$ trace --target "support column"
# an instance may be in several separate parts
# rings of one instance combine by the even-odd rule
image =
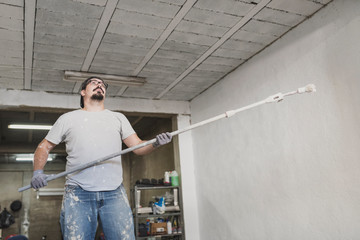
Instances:
[[[184,223],[185,227],[185,235],[186,239],[200,239],[199,231],[198,212],[197,196],[195,180],[194,162],[193,147],[191,131],[189,131],[184,133],[180,134],[174,139],[175,159],[175,169],[180,172],[181,173],[180,178],[182,190]],[[177,129],[182,129],[190,125],[190,115],[178,115],[176,119],[177,125]]]

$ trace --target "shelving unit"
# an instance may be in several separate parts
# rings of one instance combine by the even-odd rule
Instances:
[[[181,191],[180,186],[138,186],[136,185],[133,190],[134,198],[134,204],[135,208],[133,210],[134,215],[135,231],[136,240],[155,239],[174,239],[185,240],[183,219],[182,212]],[[164,214],[152,214],[152,207],[139,207],[140,198],[142,191],[161,190],[171,190],[174,194],[174,189],[177,189],[177,200],[178,206],[166,206],[166,210]],[[139,225],[140,219],[156,218],[166,218],[173,217],[175,216],[179,218],[177,219],[181,219],[180,224],[182,231],[181,233],[169,234],[154,235],[144,236],[138,236],[139,230]],[[139,190],[141,194],[137,194]]]
[[[175,236],[181,237],[178,239],[184,239],[183,237],[183,233],[179,234],[173,234],[167,235],[169,234],[164,235],[166,234],[162,235],[157,235],[142,237],[136,237],[137,240],[146,240],[150,238],[154,238],[157,239],[166,238],[177,237]]]

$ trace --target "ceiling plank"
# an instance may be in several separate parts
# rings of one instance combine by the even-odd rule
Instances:
[[[192,1],[187,1],[178,13],[169,24],[165,30],[157,40],[153,46],[138,66],[133,73],[134,76],[138,75],[142,69],[143,69],[146,64],[153,56],[156,52],[169,36],[175,28],[190,10],[197,0],[190,0]]]
[[[204,61],[214,52],[226,41],[236,32],[255,16],[258,13],[272,0],[263,0],[253,8],[236,24],[227,32],[214,44],[199,58],[188,68],[163,91],[154,99],[159,99],[161,98],[169,91],[181,81],[191,72],[197,67]]]
[[[118,3],[118,0],[109,0],[106,4],[104,11],[102,15],[98,26],[96,30],[85,59],[82,65],[81,70],[82,72],[86,72],[89,71],[91,64],[100,45],[102,39],[110,22],[110,21]],[[81,84],[76,84],[73,89],[74,93],[78,92]]]
[[[27,0],[29,1],[24,1],[25,3],[24,32],[25,36],[24,49],[24,83],[24,89],[31,89],[32,76],[33,54],[34,34],[35,20],[36,0]]]
[[[192,0],[186,2],[181,9],[172,20],[157,40],[150,50],[145,56],[141,62],[138,66],[134,71],[132,75],[137,76],[145,66],[155,54],[161,46],[163,44],[173,31],[180,22],[190,10],[197,1],[198,0]],[[127,87],[124,87],[120,89],[120,90],[117,94],[120,96],[126,91]]]
[[[126,90],[128,87],[126,86],[125,86],[121,87],[121,89],[117,92],[117,96],[121,96]]]
[[[82,66],[81,71],[88,71],[98,48],[104,35],[111,18],[115,10],[118,3],[118,0],[109,0],[107,3],[101,18],[98,26],[96,30],[92,41],[86,57]]]

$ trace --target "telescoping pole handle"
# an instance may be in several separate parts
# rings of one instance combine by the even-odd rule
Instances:
[[[75,172],[80,171],[89,167],[93,166],[102,162],[113,158],[127,153],[146,146],[152,144],[156,142],[156,138],[150,140],[132,147],[128,148],[117,153],[112,154],[104,157],[79,166],[73,169],[56,174],[47,176],[47,180],[48,182]],[[19,193],[20,192],[27,190],[31,188],[31,185],[27,185],[18,189]]]
[[[284,94],[280,93],[271,96],[261,101],[248,105],[244,107],[233,110],[230,110],[222,114],[189,126],[185,128],[171,132],[170,135],[175,136],[198,127],[205,125],[223,118],[228,118],[238,113],[261,105],[267,103],[276,103],[282,101],[285,97],[296,94],[300,94],[306,92],[316,92],[315,84],[308,84],[306,87],[299,88],[295,91],[289,92]],[[127,153],[143,147],[152,144],[156,142],[156,138],[150,140],[135,146],[128,148],[117,153],[112,154],[104,157],[79,166],[69,171],[65,171],[57,174],[48,176],[47,181],[50,181],[67,175],[87,168],[95,165],[102,162]],[[18,189],[19,192],[21,192],[31,188],[32,186],[28,185]]]

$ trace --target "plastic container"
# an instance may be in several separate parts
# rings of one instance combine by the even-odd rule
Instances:
[[[177,172],[175,170],[173,171],[172,171],[170,175],[171,179],[171,185],[174,186],[179,186],[179,180]]]
[[[170,172],[166,171],[164,175],[164,185],[170,185]]]
[[[147,235],[150,235],[150,219],[147,219],[146,221],[146,225]]]
[[[173,194],[174,202],[174,206],[178,206],[178,189],[174,188],[176,189],[173,189]]]
[[[177,234],[177,219],[175,215],[173,218],[172,228],[172,232],[173,234]]]
[[[167,223],[167,234],[172,234],[172,225],[170,220],[168,220]]]

